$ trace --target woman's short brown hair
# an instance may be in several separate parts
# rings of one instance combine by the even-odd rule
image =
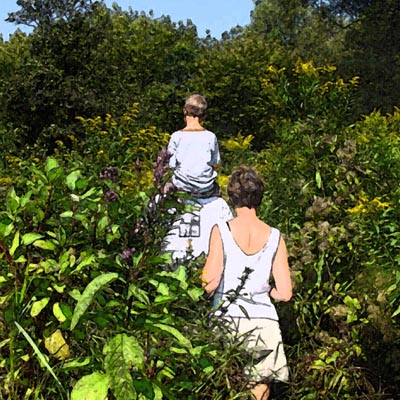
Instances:
[[[186,116],[197,117],[201,119],[204,119],[206,115],[207,105],[208,107],[205,97],[199,94],[192,94],[186,99],[185,104],[183,109],[185,117]]]
[[[261,204],[264,191],[264,185],[261,179],[255,170],[249,167],[241,166],[232,173],[229,180],[227,190],[230,204],[234,208],[246,207],[251,208],[256,208]]]

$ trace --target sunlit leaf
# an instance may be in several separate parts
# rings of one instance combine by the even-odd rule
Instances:
[[[30,312],[31,317],[35,317],[39,315],[42,310],[46,307],[50,300],[51,299],[47,297],[40,300],[33,302],[32,305]]]
[[[53,306],[53,313],[54,315],[60,323],[66,322],[67,318],[64,314],[60,306],[59,302],[55,302]]]
[[[138,342],[134,337],[124,334],[120,334],[111,339],[106,345],[103,350],[103,354],[105,355],[104,366],[107,373],[110,378],[110,386],[117,400],[133,399],[136,398],[136,392],[130,370],[133,368],[137,370],[140,370],[144,368],[144,354]]]
[[[19,231],[17,231],[14,236],[11,247],[10,246],[9,252],[11,256],[13,256],[16,250],[19,246],[20,242],[20,235]]]
[[[52,241],[48,240],[37,240],[33,242],[33,246],[46,250],[49,250],[54,251],[56,248],[56,246]]]
[[[72,317],[70,329],[73,330],[81,317],[84,314],[98,292],[107,285],[119,277],[117,273],[105,273],[94,278],[87,286],[82,294],[79,298]]]
[[[75,190],[75,186],[76,182],[80,177],[81,175],[81,171],[77,170],[72,172],[66,177],[65,181],[67,186],[71,191],[74,190]]]
[[[57,330],[50,335],[50,336],[45,338],[44,343],[46,348],[51,355],[60,360],[64,360],[70,357],[70,352],[69,347],[64,338],[62,334],[61,330],[57,329]]]
[[[191,348],[192,346],[190,340],[185,337],[179,330],[174,327],[170,325],[159,323],[153,323],[150,321],[146,321],[146,325],[147,329],[154,330],[159,330],[168,334],[168,336],[172,336],[177,339],[178,343],[187,348]]]
[[[109,386],[109,379],[107,375],[103,373],[98,372],[94,372],[81,378],[75,385],[71,393],[71,400],[106,400],[108,392]]]
[[[22,243],[25,245],[29,245],[33,243],[36,240],[43,238],[43,235],[36,233],[27,233],[22,236]]]

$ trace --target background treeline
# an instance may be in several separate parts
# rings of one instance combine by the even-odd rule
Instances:
[[[260,214],[264,220],[280,228],[287,238],[295,288],[294,300],[279,307],[292,377],[290,384],[274,390],[276,399],[395,399],[399,391],[400,237],[400,175],[399,32],[400,6],[396,0],[337,1],[264,0],[255,2],[250,25],[225,32],[221,39],[198,37],[195,25],[121,9],[116,3],[110,10],[100,1],[56,0],[19,0],[20,11],[10,15],[8,20],[35,28],[29,36],[17,31],[9,40],[0,42],[0,162],[0,353],[1,399],[186,399],[240,399],[246,388],[240,372],[246,356],[239,343],[228,343],[216,333],[211,336],[208,315],[211,303],[203,295],[198,273],[204,260],[197,260],[169,269],[170,259],[160,254],[160,246],[172,216],[168,210],[181,207],[173,195],[160,201],[158,194],[169,173],[161,150],[167,143],[169,133],[182,126],[182,102],[190,92],[206,94],[210,106],[207,124],[220,139],[223,164],[219,179],[224,190],[228,173],[242,163],[253,165],[266,179],[266,195]]]

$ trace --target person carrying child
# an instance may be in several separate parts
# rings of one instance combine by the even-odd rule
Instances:
[[[183,112],[186,126],[172,134],[167,148],[168,152],[171,156],[169,160],[169,167],[173,169],[173,174],[171,180],[172,185],[176,190],[185,192],[197,199],[208,199],[220,196],[220,192],[219,187],[216,181],[217,175],[216,169],[220,163],[220,156],[218,142],[215,134],[204,128],[201,124],[204,120],[206,116],[207,104],[205,97],[199,94],[192,94],[186,100],[183,108]],[[166,188],[170,190],[171,184]]]

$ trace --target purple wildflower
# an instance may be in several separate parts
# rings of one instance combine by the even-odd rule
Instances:
[[[119,171],[117,167],[109,166],[106,169],[99,174],[100,179],[105,179],[109,180],[113,182],[117,182],[118,180],[118,175]]]
[[[168,164],[169,160],[171,157],[171,155],[166,148],[163,148],[159,153],[154,167],[153,178],[154,182],[156,185],[161,183],[163,178],[167,175],[169,167]]]
[[[118,200],[118,195],[115,191],[110,189],[105,192],[105,197],[107,202],[114,202]]]
[[[120,255],[120,257],[124,260],[128,260],[135,254],[136,250],[135,248],[126,248]]]

